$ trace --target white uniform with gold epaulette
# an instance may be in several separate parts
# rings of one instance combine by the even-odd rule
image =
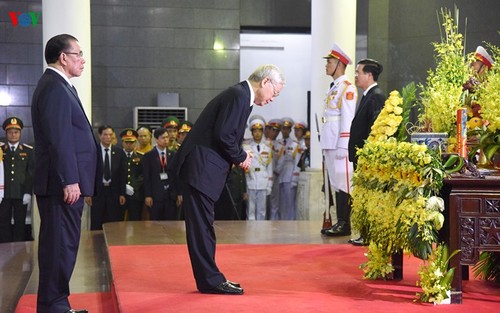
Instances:
[[[322,120],[324,122],[321,132],[320,144],[325,158],[325,164],[327,168],[331,185],[335,191],[343,191],[350,194],[352,186],[352,181],[353,163],[348,161],[347,153],[345,158],[340,159],[336,157],[338,148],[345,149],[347,152],[351,124],[355,114],[356,103],[357,99],[357,90],[355,86],[348,81],[346,76],[342,75],[335,80],[333,85],[328,92],[325,99],[325,103],[324,112]]]
[[[278,182],[280,186],[279,189],[279,204],[280,220],[296,220],[296,210],[295,199],[298,180],[300,172],[300,169],[297,165],[300,159],[301,154],[299,152],[300,147],[298,143],[290,138],[285,139],[281,139],[280,143],[282,147],[282,154],[277,163],[276,170],[279,174]]]
[[[279,140],[275,140],[271,142],[272,157],[273,171],[273,182],[272,190],[270,195],[269,208],[269,220],[280,220],[279,209],[279,182],[278,184],[279,174],[277,170],[276,170],[278,162],[281,157],[283,147]]]
[[[245,150],[252,150],[253,156],[251,166],[249,170],[245,173],[247,183],[248,195],[247,220],[266,220],[266,195],[271,193],[273,182],[273,157],[272,150],[268,144],[264,141],[257,143],[253,140],[246,145]]]

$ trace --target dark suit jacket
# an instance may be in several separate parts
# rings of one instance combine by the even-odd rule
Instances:
[[[385,99],[387,99],[378,85],[370,89],[365,97],[360,102],[352,122],[350,130],[350,137],[348,145],[349,157],[349,161],[353,162],[357,162],[356,152],[358,148],[362,148],[366,139],[368,138],[373,124],[384,105]]]
[[[162,171],[159,153],[155,146],[153,149],[145,154],[142,159],[144,182],[144,197],[153,197],[156,201],[164,199],[166,193],[174,200],[177,192],[172,181],[174,179],[170,174],[167,180],[160,180],[160,174]],[[167,166],[171,163],[174,153],[166,148],[167,162]],[[167,190],[165,190],[165,186],[168,186]]]
[[[127,194],[125,193],[126,177],[127,159],[123,149],[119,148],[115,146],[111,146],[110,154],[111,160],[111,188],[112,194],[118,196]],[[97,185],[97,196],[101,193],[103,186],[102,174],[100,179]],[[99,145],[98,149],[100,157],[101,166],[104,166],[103,162],[102,149],[100,145]]]
[[[246,159],[246,152],[242,149],[241,145],[248,117],[251,111],[250,100],[250,90],[247,82],[240,83],[226,89],[208,103],[200,115],[170,164],[169,169],[173,171],[174,175],[215,201],[219,198],[226,181],[231,165],[240,163]]]
[[[78,183],[83,196],[90,196],[94,194],[98,159],[97,143],[94,138],[92,129],[76,93],[63,78],[51,69],[47,69],[41,78],[34,93],[31,110],[35,143],[34,193],[41,196],[62,195],[64,186],[71,184]]]
[[[34,161],[33,148],[29,146],[20,143],[17,149],[13,152],[9,149],[9,144],[6,144],[2,147],[4,152],[3,160],[5,189],[4,198],[9,199],[23,199],[23,194],[32,194],[33,180],[33,171]]]

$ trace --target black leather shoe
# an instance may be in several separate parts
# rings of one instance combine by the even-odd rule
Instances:
[[[361,239],[362,237],[361,236],[357,238],[356,239],[352,238],[348,240],[348,243],[352,244],[353,242],[353,241]]]
[[[235,295],[241,295],[245,292],[243,289],[235,286],[226,281],[211,289],[205,291],[201,291],[202,293],[213,294]]]
[[[334,237],[351,235],[351,230],[349,229],[344,225],[343,225],[334,230],[331,229],[326,231],[325,234],[327,236]]]
[[[65,312],[68,313],[88,313],[88,310],[84,309],[78,310],[71,309]]]
[[[329,228],[322,228],[321,230],[321,234],[326,234],[327,231],[332,230],[332,231],[337,229],[340,226],[339,223],[337,223],[335,224]]]
[[[239,283],[230,281],[231,280],[226,280],[226,282],[236,287],[241,288],[241,285]]]
[[[369,244],[364,240],[364,238],[362,237],[358,237],[360,238],[348,240],[350,241],[348,242],[355,246],[365,246]]]

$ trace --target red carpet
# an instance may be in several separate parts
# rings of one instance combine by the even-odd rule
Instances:
[[[124,246],[109,247],[111,265],[120,313],[168,312],[306,312],[406,312],[492,312],[497,310],[500,304],[500,289],[492,287],[482,281],[473,280],[464,282],[463,305],[435,305],[414,303],[415,293],[421,289],[415,286],[417,269],[421,260],[405,257],[404,262],[405,279],[401,282],[362,280],[362,271],[357,268],[365,260],[363,248],[345,245],[217,245],[217,263],[228,279],[242,283],[246,295],[238,296],[204,295],[197,292],[191,269],[186,245]]]
[[[80,294],[72,294],[69,299],[72,306],[76,309],[80,308],[84,308],[88,309],[90,313],[118,313],[117,309],[115,309],[111,293],[82,293]],[[23,295],[20,299],[17,305],[15,313],[36,313],[36,295]]]

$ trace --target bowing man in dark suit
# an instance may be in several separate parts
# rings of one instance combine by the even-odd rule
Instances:
[[[358,104],[354,118],[353,118],[350,131],[351,133],[348,145],[349,157],[349,161],[353,162],[354,169],[356,169],[358,157],[356,155],[356,151],[364,146],[365,142],[369,135],[373,124],[384,105],[386,98],[383,92],[377,83],[378,78],[383,69],[382,65],[378,62],[372,59],[362,59],[357,64],[355,75],[355,81],[357,86],[363,90],[363,96]],[[354,245],[365,245],[362,236],[348,241]]]
[[[167,129],[160,127],[155,130],[153,134],[156,140],[156,146],[144,155],[143,160],[144,187],[145,205],[150,209],[150,220],[178,220],[178,212],[176,202],[178,196],[178,190],[175,188],[172,175],[167,175],[167,165],[172,161],[172,156],[175,152],[168,150],[167,146],[169,141],[169,135]]]
[[[124,220],[124,205],[126,201],[126,176],[127,160],[123,149],[116,146],[112,145],[114,130],[110,125],[101,125],[98,130],[100,145],[98,150],[101,156],[102,172],[103,173],[96,186],[96,196],[92,198],[88,197],[86,199],[87,204],[91,207],[91,230],[101,230],[104,223],[120,221]]]
[[[51,38],[46,44],[45,57],[48,67],[40,79],[33,96],[31,112],[35,143],[34,191],[36,195],[41,222],[39,238],[38,258],[39,268],[39,282],[37,302],[37,313],[88,312],[84,310],[72,310],[68,300],[69,291],[69,281],[74,268],[80,239],[81,219],[84,203],[84,196],[90,196],[94,194],[96,174],[99,170],[97,146],[91,127],[75,89],[70,81],[71,78],[80,76],[84,68],[85,61],[78,40],[71,35],[63,34]]]
[[[252,155],[241,148],[242,141],[247,121],[253,105],[263,106],[273,101],[279,94],[285,84],[283,74],[275,65],[264,65],[257,68],[248,79],[226,89],[209,102],[190,131],[170,165],[169,170],[180,182],[183,199],[183,207],[185,215],[187,241],[192,267],[198,290],[203,293],[228,294],[243,294],[243,290],[238,283],[228,281],[219,270],[215,262],[215,253],[216,239],[213,226],[214,218],[214,204],[218,199],[223,189],[232,164],[238,165],[245,170],[250,166]]]

